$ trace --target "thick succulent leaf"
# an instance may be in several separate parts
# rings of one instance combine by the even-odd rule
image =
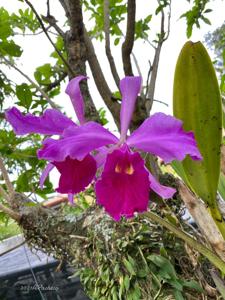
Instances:
[[[207,52],[203,45],[199,42],[195,43],[191,42],[187,42],[182,49],[178,59],[175,72],[173,98],[173,104],[174,116],[180,119],[184,122],[184,129],[193,131],[200,151],[203,157],[203,161],[194,161],[188,156],[182,163],[186,176],[191,187],[196,193],[200,197],[212,208],[216,206],[215,201],[220,171],[220,150],[222,135],[222,115],[221,98],[218,84],[214,68]]]

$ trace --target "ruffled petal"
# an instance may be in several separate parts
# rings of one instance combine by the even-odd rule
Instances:
[[[78,76],[69,81],[69,82],[65,91],[70,97],[72,103],[77,117],[81,125],[85,123],[84,110],[84,102],[82,94],[81,95],[80,84],[79,86],[81,80],[88,79],[86,78],[88,77],[80,75],[82,76]]]
[[[107,157],[104,169],[100,180],[96,184],[96,189],[97,203],[103,206],[108,213],[118,222],[123,215],[128,218],[133,216],[135,212],[143,212],[147,210],[149,197],[149,181],[148,172],[144,166],[144,162],[139,153],[131,153],[125,149],[117,149],[107,156]]]
[[[120,89],[122,96],[122,101],[120,114],[121,128],[121,139],[125,141],[126,137],[129,126],[135,106],[136,99],[140,91],[141,85],[141,81],[142,81],[141,77],[137,76],[136,77],[132,76],[127,76],[120,81]]]
[[[150,188],[156,193],[161,196],[161,197],[166,199],[171,198],[176,193],[176,189],[169,187],[161,185],[150,172],[149,174]]]
[[[64,131],[62,139],[56,140],[49,138],[44,141],[44,147],[38,151],[38,157],[41,158],[52,161],[63,161],[68,156],[72,157],[70,158],[81,160],[90,152],[105,145],[118,143],[117,137],[116,137],[106,129],[99,124],[94,122],[89,122],[79,127],[70,127]]]
[[[43,171],[42,174],[40,178],[40,188],[43,189],[43,187],[44,183],[50,172],[55,166],[52,164],[50,163],[49,162]]]
[[[141,126],[136,130],[132,134],[127,140],[127,144],[132,147],[135,147],[143,151],[151,153],[160,157],[167,163],[173,160],[183,160],[188,153],[194,161],[203,159],[197,147],[193,132],[185,132],[182,128],[182,122],[174,117],[161,113],[157,113],[145,120]]]
[[[21,135],[32,133],[37,133],[49,135],[54,135],[56,134],[61,135],[66,128],[70,126],[76,126],[76,124],[64,115],[59,111],[55,109],[47,109],[42,116],[38,117],[34,115],[30,114],[23,115],[16,107],[14,107],[6,111],[6,117],[7,121],[11,124],[16,134]]]
[[[60,173],[59,185],[56,191],[61,193],[74,194],[78,193],[84,190],[92,181],[95,175],[97,169],[96,166],[96,162],[91,155],[87,155],[84,159],[80,161],[75,159],[72,159],[68,156],[65,161],[57,162],[53,162],[54,166],[57,168]]]

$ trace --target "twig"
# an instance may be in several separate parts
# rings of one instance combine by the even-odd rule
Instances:
[[[146,88],[145,99],[147,98],[149,86],[150,77],[152,70],[152,65],[150,60],[148,61],[149,63],[149,68],[147,76],[146,84]]]
[[[65,72],[63,72],[59,78],[53,82],[47,85],[46,86],[45,91],[47,92],[58,86],[61,82],[62,81],[66,78],[68,74]]]
[[[146,109],[148,114],[150,113],[152,106],[154,97],[156,82],[157,75],[159,63],[159,61],[162,45],[164,41],[163,38],[165,33],[164,28],[164,23],[165,19],[164,12],[162,9],[161,14],[161,24],[160,37],[156,48],[152,65],[151,73],[151,77],[150,82],[148,88],[148,92],[146,102]]]
[[[218,256],[209,249],[202,244],[197,241],[190,235],[182,231],[172,224],[168,222],[159,216],[151,212],[147,212],[141,215],[145,218],[147,218],[146,217],[156,222],[169,230],[174,233],[177,237],[181,239],[188,244],[188,245],[196,250],[204,256],[213,264],[220,270],[224,273],[225,273],[225,262]]]
[[[137,70],[140,77],[141,76],[143,78],[140,67],[139,66],[138,61],[133,51],[131,54],[131,55],[133,59]]]
[[[47,16],[51,15],[50,14],[50,0],[47,0],[46,4],[47,6]]]
[[[10,197],[15,193],[13,192],[15,192],[12,184],[9,178],[8,173],[4,165],[3,159],[0,156],[0,169],[2,173],[3,177],[5,181],[6,186],[8,190]]]
[[[50,24],[50,27],[53,27],[59,35],[63,37],[64,39],[65,37],[65,32],[57,25],[57,21],[54,16],[50,15],[46,15],[48,16],[42,16],[42,19]]]
[[[171,19],[171,1],[173,0],[170,0],[169,5],[168,4],[169,8],[168,17],[167,32],[165,36],[163,37],[163,41],[166,41],[168,39],[170,32],[170,25],[171,21],[170,23]]]
[[[58,109],[56,105],[54,103],[45,92],[45,91],[38,86],[32,79],[17,67],[16,66],[16,65],[12,63],[7,59],[5,57],[1,56],[2,60],[3,59],[7,65],[13,68],[18,72],[32,84],[41,94],[51,106],[53,108]]]
[[[14,32],[14,35],[31,36],[34,36],[39,35],[43,33],[43,30],[40,31],[35,33],[24,33]],[[52,26],[50,26],[45,29],[47,30]]]
[[[0,210],[1,210],[13,219],[18,222],[20,221],[21,215],[20,217],[19,213],[16,212],[11,209],[0,203]]]
[[[155,99],[152,101],[157,102],[164,105],[168,107],[169,106],[166,102]]]
[[[154,49],[156,49],[156,46],[146,38],[143,39]]]
[[[113,57],[111,53],[110,42],[110,13],[109,4],[109,0],[104,0],[104,23],[105,41],[105,49],[106,53],[110,66],[113,77],[118,88],[119,90],[119,84],[120,80],[116,67]]]
[[[45,27],[39,15],[34,7],[30,2],[29,0],[25,0],[25,1],[34,13],[36,17],[40,24],[40,25],[49,41],[51,43],[58,55],[62,60],[67,68],[74,77],[75,75],[73,71],[70,67],[70,66],[58,49],[52,40],[48,33],[48,32]]]
[[[135,26],[136,5],[136,0],[128,0],[127,9],[127,24],[125,40],[122,46],[122,56],[124,72],[126,76],[133,76],[133,74],[130,56],[132,52],[134,42]]]

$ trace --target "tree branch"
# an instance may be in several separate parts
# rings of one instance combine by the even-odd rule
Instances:
[[[66,1],[60,0],[61,5],[64,9],[69,22],[70,28],[71,29],[64,34],[64,40],[65,46],[68,56],[68,62],[73,72],[68,74],[70,79],[75,76],[82,75],[86,76],[86,65],[87,55],[88,55],[84,40],[84,28],[82,11],[81,2],[80,0],[68,0]],[[84,98],[85,106],[85,115],[86,119],[92,120],[99,121],[99,115],[96,109],[93,101],[89,92],[88,85],[87,81],[82,81],[80,85],[82,94]]]
[[[133,76],[133,74],[130,56],[132,52],[134,42],[135,26],[136,5],[136,0],[128,0],[127,9],[128,13],[127,14],[127,22],[126,35],[125,40],[122,46],[122,56],[124,72],[126,76]]]
[[[192,194],[190,190],[180,181],[178,183],[179,188],[179,192],[181,196],[181,199],[184,201],[185,205],[197,224],[203,235],[208,241],[212,247],[221,258],[225,261],[225,242],[222,235],[221,234],[203,202]]]
[[[46,4],[47,8],[47,16],[51,15],[50,14],[50,0],[47,0]]]
[[[171,15],[171,0],[169,2],[169,6],[168,4],[169,8],[168,14],[167,27],[167,32],[166,34],[164,33],[163,41],[166,41],[168,39],[170,32]]]
[[[6,186],[8,190],[10,198],[14,193],[14,189],[12,184],[9,178],[8,173],[6,169],[2,158],[0,156],[0,169],[2,174],[5,181]]]
[[[49,97],[44,90],[37,85],[29,76],[24,73],[17,67],[16,66],[16,65],[12,63],[7,59],[5,57],[1,56],[2,60],[3,59],[7,65],[13,68],[18,72],[25,78],[37,89],[50,105],[52,108],[57,109],[58,109],[57,105],[54,104],[54,103]]]
[[[158,71],[159,61],[161,50],[164,41],[163,38],[165,33],[164,28],[164,23],[165,19],[164,12],[162,9],[161,14],[161,27],[159,40],[156,48],[155,51],[153,62],[151,68],[151,75],[150,84],[149,82],[147,97],[146,102],[146,106],[147,114],[149,115],[151,110],[154,98],[155,88],[156,84],[156,80]]]
[[[147,92],[146,105],[147,114],[149,115],[151,110],[154,99],[155,88],[156,84],[157,72],[158,72],[159,60],[163,43],[168,39],[170,32],[171,9],[171,2],[170,0],[168,5],[169,7],[168,17],[167,32],[166,34],[165,31],[165,27],[164,29],[165,23],[165,14],[163,8],[161,11],[161,27],[159,36],[159,40],[156,47],[155,48],[155,53],[153,61],[153,63],[150,70],[151,74],[151,77],[150,82],[147,88]]]
[[[85,29],[84,35],[87,52],[87,57],[89,65],[91,69],[95,83],[100,94],[106,105],[112,114],[116,124],[119,129],[120,120],[119,118],[120,108],[120,104],[113,100],[112,94],[106,81],[99,63],[92,43],[88,34]]]
[[[53,27],[56,31],[58,34],[64,38],[65,36],[65,34],[63,30],[57,25],[57,21],[54,16],[50,15],[46,15],[48,16],[42,16],[43,20],[49,23],[50,27]]]
[[[104,0],[104,23],[105,41],[105,49],[106,53],[110,66],[113,77],[118,88],[119,90],[119,84],[120,80],[113,57],[111,53],[110,42],[110,13],[109,4],[109,0]]]
[[[11,209],[0,203],[0,210],[1,210],[9,216],[14,220],[18,222],[19,222],[21,218],[20,214],[16,212]]]
[[[11,200],[9,196],[1,185],[0,186],[0,194],[9,204]]]
[[[30,2],[29,0],[25,0],[25,1],[34,13],[36,17],[40,24],[40,25],[49,41],[51,43],[59,57],[60,57],[67,68],[71,73],[72,74],[74,75],[72,70],[69,64],[65,59],[56,46],[49,35],[48,32],[45,27],[39,15],[34,7]]]

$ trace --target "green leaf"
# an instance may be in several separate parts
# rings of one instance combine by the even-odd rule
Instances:
[[[11,34],[12,36],[13,32],[10,25],[9,16],[8,12],[2,7],[0,9],[0,39],[5,40],[3,39],[7,39]]]
[[[133,289],[130,289],[128,293],[127,294],[126,299],[129,300],[139,300],[141,297],[141,293],[139,285],[136,282],[135,285]]]
[[[22,53],[22,51],[21,47],[16,44],[15,43],[15,42],[11,40],[12,41],[8,41],[4,40],[5,41],[0,42],[0,52],[4,55],[8,55],[14,57],[20,57]]]
[[[20,100],[18,104],[21,106],[25,107],[26,109],[30,109],[29,108],[32,102],[32,92],[31,92],[29,87],[26,83],[22,83],[24,84],[18,85],[16,87],[16,94],[19,100]]]
[[[211,25],[211,23],[209,19],[203,16],[201,16],[201,18],[206,24]]]
[[[158,12],[161,12],[163,10],[164,6],[163,5],[159,5],[156,10],[155,13],[156,15],[160,13]]]
[[[126,259],[125,257],[123,260],[123,263],[127,270],[131,275],[136,275],[134,268],[134,266],[131,261]]]
[[[30,191],[30,187],[29,182],[33,175],[33,171],[32,170],[28,170],[26,171],[19,176],[16,183],[17,183],[17,191],[20,192],[28,192]]]
[[[174,291],[175,300],[184,300],[184,299],[181,292],[177,290]]]
[[[186,184],[189,186],[188,178],[187,177],[183,166],[181,162],[179,161],[174,160],[174,161],[171,162],[171,165],[174,170],[181,179],[183,179],[183,180],[185,183]]]
[[[148,259],[153,262],[156,266],[160,268],[160,275],[165,279],[177,279],[177,276],[174,268],[170,261],[164,257],[159,255],[153,254],[149,256],[148,255]]]
[[[203,293],[204,291],[202,287],[194,280],[189,280],[191,281],[186,281],[182,282],[183,287],[185,287],[196,290],[197,291],[200,293]]]
[[[130,284],[130,279],[128,275],[127,274],[124,278],[124,286],[127,292],[129,290]]]
[[[145,21],[145,22],[149,23],[151,20],[152,19],[152,15],[151,14],[149,15],[144,19]]]
[[[203,12],[205,13],[209,13],[212,12],[212,9],[207,9]]]
[[[37,68],[35,72],[34,71],[34,76],[38,83],[40,84],[44,84],[46,85],[51,83],[51,77],[54,74],[52,68],[50,64],[45,64]]]
[[[194,161],[188,156],[182,163],[186,176],[191,187],[196,193],[200,197],[210,206],[214,207],[216,200],[216,195],[220,171],[220,147],[222,140],[222,110],[220,93],[215,71],[209,56],[203,45],[199,42],[195,43],[187,42],[184,46],[179,56],[176,67],[174,80],[173,101],[173,106],[174,116],[183,121],[183,125],[185,130],[194,132],[198,147],[203,157],[203,161]]]
[[[192,34],[193,26],[194,25],[188,25],[187,28],[186,35],[187,33],[187,38],[190,38]]]
[[[120,40],[120,38],[118,36],[114,41],[114,45],[117,46],[119,44]]]

